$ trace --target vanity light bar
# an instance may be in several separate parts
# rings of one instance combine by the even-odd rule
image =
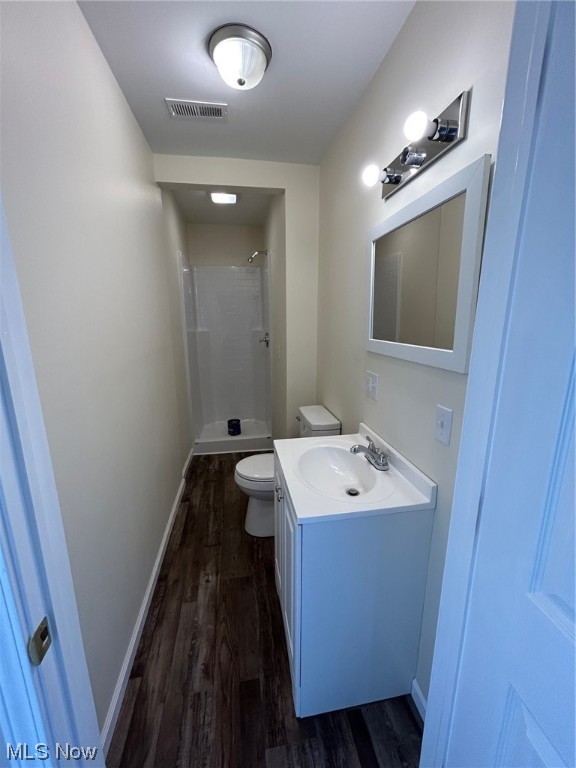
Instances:
[[[419,173],[467,138],[470,91],[464,91],[441,113],[432,120],[423,112],[413,113],[405,122],[405,133],[411,141],[394,160],[385,167],[379,178],[382,183],[382,198],[386,199],[411,180]]]
[[[383,172],[383,176],[382,183],[384,184],[397,185],[401,183],[402,179],[402,171],[390,167],[386,167]]]

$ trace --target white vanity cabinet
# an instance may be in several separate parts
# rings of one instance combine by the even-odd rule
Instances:
[[[415,677],[434,508],[362,513],[342,517],[301,515],[293,503],[285,472],[277,454],[276,459],[275,542],[276,582],[282,610],[291,670],[295,711],[301,717],[357,705],[409,693]]]

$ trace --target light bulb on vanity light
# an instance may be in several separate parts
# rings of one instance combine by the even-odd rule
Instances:
[[[369,164],[363,169],[362,174],[362,180],[364,184],[368,187],[372,187],[376,185],[379,181],[383,181],[383,173],[380,169],[376,164]]]
[[[402,171],[396,170],[390,167],[380,170],[378,166],[374,164],[372,164],[365,167],[362,173],[362,179],[365,185],[369,187],[374,187],[379,181],[383,184],[388,184],[397,185],[401,183],[402,179]]]
[[[432,139],[437,130],[437,125],[436,121],[429,119],[426,113],[422,111],[415,111],[406,120],[404,124],[404,136],[411,142],[416,142],[423,138]]]

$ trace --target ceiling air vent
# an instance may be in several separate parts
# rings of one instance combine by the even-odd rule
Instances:
[[[171,116],[177,118],[225,121],[228,117],[228,107],[227,103],[208,102],[188,100],[165,98],[165,101]]]

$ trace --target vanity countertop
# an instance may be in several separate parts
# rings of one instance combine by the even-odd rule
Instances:
[[[411,510],[435,508],[437,487],[432,481],[367,426],[360,423],[358,434],[274,440],[275,455],[281,468],[286,488],[291,498],[299,524],[328,521],[344,518],[401,512]],[[386,471],[380,471],[371,466],[362,454],[350,454],[350,447],[356,444],[367,446],[366,435],[370,436],[378,448],[383,449],[388,457],[390,468]],[[350,490],[359,491],[357,496],[347,495]]]

